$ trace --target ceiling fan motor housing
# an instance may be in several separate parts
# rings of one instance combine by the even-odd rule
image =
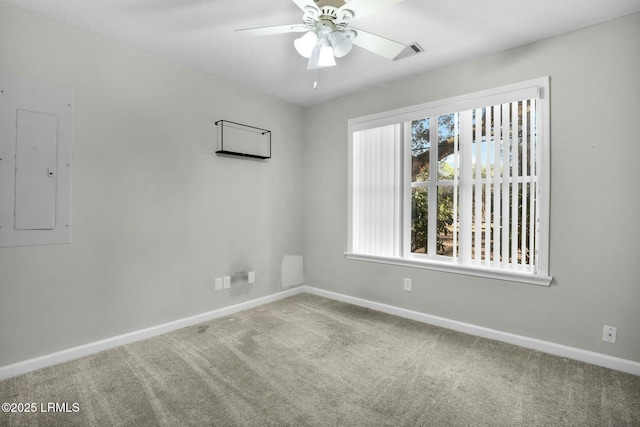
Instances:
[[[328,21],[332,23],[336,29],[341,30],[345,28],[355,16],[351,10],[345,9],[341,11],[337,8],[332,6],[323,6],[318,9],[310,6],[304,8],[303,21],[310,30],[314,29],[319,21]],[[339,18],[339,11],[341,16]]]
[[[338,9],[332,6],[324,6],[320,7],[320,14],[319,18],[322,19],[329,19],[333,20],[337,19],[338,15],[337,14]]]

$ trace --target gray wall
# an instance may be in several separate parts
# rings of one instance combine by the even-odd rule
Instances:
[[[640,14],[363,92],[306,110],[210,77],[0,2],[0,71],[74,88],[73,244],[0,249],[0,366],[271,294],[281,289],[280,265],[284,255],[305,254],[305,284],[479,325],[639,361],[640,229],[634,228],[640,203],[636,187],[640,177],[640,128],[635,124],[640,116],[639,54]],[[551,288],[346,260],[347,188],[347,119],[546,75],[552,78],[552,152],[551,273],[556,277]],[[274,137],[273,159],[265,163],[214,156],[215,130],[212,121],[223,118],[272,129]],[[213,292],[213,279],[246,268],[256,269],[256,285],[239,284],[231,291]],[[600,342],[603,323],[619,327],[617,345]],[[402,292],[402,277],[413,277],[414,292]]]
[[[640,78],[640,13],[624,18],[515,49],[431,72],[382,87],[378,87],[311,108],[306,110],[305,187],[305,272],[307,285],[490,328],[633,360],[640,361],[640,231],[638,225],[640,170]],[[347,123],[348,119],[521,81],[547,75],[551,76],[551,215],[550,272],[555,277],[551,287],[545,287],[349,260],[343,256],[347,246]],[[603,324],[618,326],[618,342],[614,345],[601,342]],[[403,277],[413,278],[413,293],[402,291]]]
[[[0,2],[0,72],[74,88],[73,204],[73,244],[0,249],[0,366],[271,294],[281,290],[280,266],[284,255],[302,255],[302,108],[210,77]],[[265,162],[215,156],[215,120],[223,118],[269,129],[273,131],[273,158]],[[256,270],[256,284],[238,282],[231,291],[213,292],[214,278],[246,269]]]

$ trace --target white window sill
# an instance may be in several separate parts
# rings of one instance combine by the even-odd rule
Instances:
[[[549,286],[552,280],[551,276],[538,275],[522,272],[498,270],[486,268],[477,268],[432,260],[427,260],[385,256],[369,255],[346,252],[345,255],[348,259],[362,261],[372,262],[433,270],[466,275],[531,284],[542,286]]]

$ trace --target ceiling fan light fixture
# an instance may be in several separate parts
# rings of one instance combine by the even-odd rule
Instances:
[[[349,53],[353,46],[351,39],[351,37],[346,34],[342,31],[333,31],[330,36],[330,41],[333,48],[333,54],[337,57],[343,57]]]
[[[301,37],[295,40],[294,41],[294,46],[300,55],[306,58],[310,58],[318,42],[318,37],[316,33],[312,31],[309,31]]]
[[[333,47],[329,44],[321,44],[319,52],[317,66],[320,67],[326,67],[335,66],[336,64],[334,56],[334,51]]]

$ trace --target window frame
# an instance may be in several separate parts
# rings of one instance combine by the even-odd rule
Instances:
[[[348,240],[345,255],[347,259],[411,267],[546,286],[550,285],[552,278],[549,274],[549,218],[550,196],[550,127],[549,88],[550,78],[546,76],[521,82],[390,111],[348,120]],[[407,123],[416,120],[454,113],[462,114],[471,109],[502,104],[536,97],[536,121],[538,142],[537,146],[538,192],[536,196],[539,212],[539,232],[537,269],[534,273],[483,266],[462,265],[452,259],[417,256],[406,249],[410,243],[411,223],[411,145],[405,141],[408,136]],[[381,127],[388,125],[400,125],[403,130],[401,133],[404,140],[399,144],[401,152],[401,191],[404,196],[400,208],[401,233],[401,251],[399,256],[384,256],[358,253],[353,251],[354,214],[353,180],[354,132]]]

